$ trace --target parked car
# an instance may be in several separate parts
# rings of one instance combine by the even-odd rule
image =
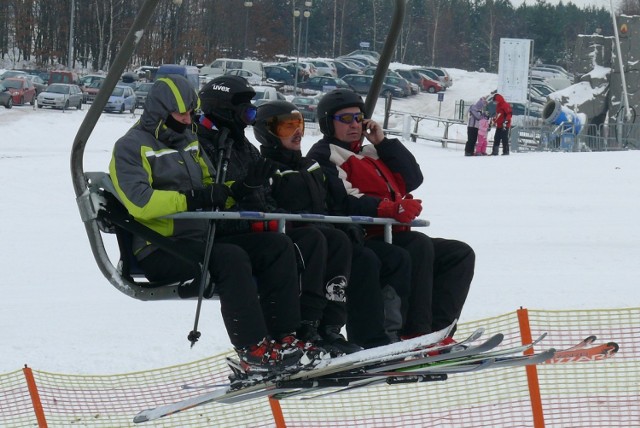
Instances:
[[[225,72],[225,75],[230,75],[239,76],[244,78],[252,85],[260,85],[263,79],[261,75],[251,71],[242,69],[230,69]]]
[[[285,85],[294,85],[294,80],[293,76],[286,68],[276,65],[266,65],[264,67],[265,79],[271,79],[277,82],[281,82]]]
[[[8,78],[19,77],[23,77],[27,75],[27,73],[23,71],[19,70],[7,70],[0,76],[0,80],[3,80]]]
[[[286,101],[286,98],[273,87],[269,86],[256,86],[253,88],[257,94],[253,97],[252,102],[256,107],[269,101],[278,100],[282,100]]]
[[[453,79],[445,69],[437,67],[421,67],[421,69],[425,69],[434,72],[438,77],[439,83],[445,90],[453,85]]]
[[[129,86],[117,84],[114,88],[104,109],[106,112],[112,111],[122,113],[127,110],[133,113],[135,112],[136,102],[136,96],[133,89]]]
[[[34,86],[27,79],[14,77],[5,79],[2,82],[5,87],[8,88],[13,98],[13,105],[22,105],[26,103],[35,104],[36,100],[36,91]]]
[[[147,97],[148,93],[153,85],[153,82],[143,82],[138,85],[134,92],[136,96],[136,108],[143,108]]]
[[[51,71],[49,74],[48,84],[59,83],[75,84],[78,85],[80,84],[80,80],[78,75],[74,72],[70,71]]]
[[[303,67],[309,77],[313,77],[318,75],[316,66],[315,65],[309,62],[303,62],[301,60],[298,64]]]
[[[316,67],[316,75],[319,76],[338,77],[336,67],[334,63],[328,61],[322,60],[311,60],[310,63]]]
[[[49,107],[54,108],[58,108],[65,110],[71,107],[76,107],[77,110],[81,110],[84,97],[79,87],[74,84],[68,84],[56,83],[48,86],[47,89],[42,92],[38,95],[38,108]]]
[[[432,70],[426,68],[422,68],[418,67],[420,68],[414,68],[415,71],[417,71],[422,74],[431,79],[439,82],[439,76]]]
[[[355,50],[345,55],[346,56],[365,56],[372,57],[375,61],[379,61],[381,56],[378,52],[370,50]]]
[[[13,105],[13,98],[8,88],[7,89],[4,85],[0,84],[0,104],[4,106],[7,109],[11,109]]]
[[[425,75],[421,72],[418,73],[421,77],[420,84],[420,90],[425,91],[430,93],[434,93],[442,91],[445,89],[440,83],[438,79],[433,79]]]
[[[81,87],[84,97],[84,103],[92,103],[97,95],[101,87],[104,82],[104,78],[103,80],[94,80],[91,84],[87,85]]]
[[[98,81],[102,81],[107,77],[100,75],[87,75],[80,78],[80,83],[79,85],[82,89],[82,87],[91,85],[94,82]]]
[[[371,86],[373,80],[373,76],[356,74],[354,75],[348,75],[343,78],[344,81],[354,89],[357,93],[367,94]],[[404,92],[400,87],[394,86],[383,82],[380,92],[380,96],[386,97],[390,94],[394,97],[404,97]]]
[[[44,82],[44,80],[37,75],[31,75],[31,74],[24,77],[28,80],[29,80],[34,87],[36,91],[36,96],[40,93],[47,88],[48,85]]]
[[[399,77],[389,76],[384,77],[384,83],[395,86],[399,87],[404,91],[404,96],[409,96],[414,94],[410,82],[403,78]],[[417,94],[418,92],[414,93]]]
[[[334,59],[334,63],[336,67],[337,75],[337,76],[341,78],[346,75],[349,74],[356,74],[360,73],[360,69],[350,65],[343,61],[335,60]]]
[[[303,115],[305,121],[315,122],[317,117],[317,108],[319,101],[321,97],[315,96],[316,97],[296,96],[291,101],[299,110]]]
[[[297,82],[301,82],[309,78],[304,68],[299,64],[298,63],[297,68],[295,63],[282,63],[278,65],[286,69],[291,75],[292,76],[296,76],[297,74]]]
[[[339,78],[331,77],[319,76],[315,76],[310,78],[304,82],[298,83],[298,87],[302,89],[308,90],[312,90],[321,92],[325,92],[332,89],[341,88],[351,88],[346,82]]]
[[[374,76],[377,70],[377,66],[369,66],[367,67],[366,67],[362,70],[362,74],[373,76]],[[399,78],[403,78],[397,71],[388,69],[387,72],[387,76],[397,77]]]

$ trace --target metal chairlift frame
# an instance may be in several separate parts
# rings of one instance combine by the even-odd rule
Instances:
[[[85,172],[83,162],[85,147],[109,97],[137,46],[143,37],[158,4],[162,0],[146,0],[142,5],[102,85],[102,89],[97,95],[78,130],[72,146],[70,164],[72,181],[81,218],[84,223],[94,257],[99,269],[115,288],[128,296],[141,300],[163,300],[182,299],[178,291],[183,284],[179,283],[167,284],[154,284],[142,281],[138,282],[128,275],[123,275],[122,271],[112,263],[104,245],[102,233],[114,231],[107,230],[101,214],[106,203],[105,193],[112,193],[107,173]],[[365,117],[370,118],[375,107],[403,22],[407,0],[396,0],[393,18],[370,90],[365,100]],[[389,239],[392,221],[381,219],[345,217],[341,218],[327,216],[327,220],[335,222],[379,223],[385,225],[385,238]],[[261,215],[269,217],[269,214],[247,213],[208,213],[209,218],[239,218],[244,215]],[[280,222],[282,229],[286,215],[274,215]],[[187,217],[195,213],[181,213],[174,217]],[[415,226],[426,226],[428,222],[418,221]]]

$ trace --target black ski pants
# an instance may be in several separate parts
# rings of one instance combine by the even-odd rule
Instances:
[[[467,137],[468,135],[467,141],[465,145],[465,154],[470,156],[474,155],[476,143],[477,143],[479,129],[477,127],[467,126]]]
[[[385,308],[385,298],[383,291],[387,287],[392,288],[401,300],[407,300],[410,290],[410,275],[411,263],[409,255],[404,249],[378,240],[368,239],[361,245],[354,245],[353,260],[350,281],[347,290],[347,330],[348,340],[365,348],[370,348],[391,343],[386,327]]]
[[[279,337],[296,331],[300,323],[300,313],[295,250],[292,242],[286,235],[273,232],[215,237],[209,265],[212,280],[215,284],[215,292],[219,295],[222,315],[231,342],[237,349],[259,343],[265,336]],[[161,250],[156,250],[138,262],[150,281],[171,280],[185,280],[195,277],[199,282],[200,273],[193,266]],[[205,243],[183,240],[177,242],[175,246],[187,249],[193,253],[204,257]]]
[[[498,155],[499,151],[499,147],[502,142],[502,154],[508,155],[510,150],[509,145],[509,129],[500,128],[502,129],[496,129],[494,137],[494,141],[491,155]]]
[[[287,234],[300,250],[304,266],[300,270],[300,310],[302,320],[320,321],[320,326],[344,326],[346,322],[346,299],[351,269],[352,252],[351,243],[347,235],[343,231],[331,227],[319,226],[314,225],[291,228],[287,229]]]
[[[460,241],[438,238],[432,238],[422,233],[414,231],[393,232],[393,244],[404,249],[409,253],[411,260],[411,290],[406,309],[406,316],[403,334],[409,336],[425,334],[444,328],[460,317],[461,312],[467,296],[474,273],[475,261],[475,253],[469,245]]]

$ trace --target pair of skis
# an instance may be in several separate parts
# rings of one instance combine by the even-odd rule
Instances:
[[[150,421],[164,417],[212,402],[225,403],[235,403],[266,396],[282,399],[314,393],[320,393],[303,399],[315,399],[360,388],[386,383],[396,384],[447,380],[447,375],[508,367],[514,367],[535,364],[561,364],[588,361],[596,361],[611,357],[620,349],[616,343],[610,342],[600,345],[593,345],[596,337],[590,336],[573,346],[558,351],[552,349],[529,355],[521,355],[538,344],[546,337],[545,333],[530,344],[497,349],[505,337],[499,333],[477,343],[485,330],[479,328],[461,342],[449,345],[437,345],[453,329],[453,324],[446,329],[427,335],[401,342],[322,361],[313,369],[290,373],[281,373],[269,378],[253,379],[249,377],[242,379],[235,361],[229,360],[230,367],[239,378],[230,384],[223,384],[196,386],[185,386],[186,389],[204,388],[207,392],[173,403],[142,411],[135,416],[134,423]],[[321,390],[331,389],[327,393]]]

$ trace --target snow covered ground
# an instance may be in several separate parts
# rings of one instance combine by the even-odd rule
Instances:
[[[640,268],[637,258],[640,242],[638,184],[640,180],[640,152],[600,153],[515,153],[508,157],[464,157],[462,146],[453,145],[444,150],[438,143],[407,143],[422,165],[426,183],[413,194],[425,204],[422,216],[433,224],[424,231],[433,236],[461,239],[473,246],[477,254],[476,275],[462,317],[463,322],[506,313],[523,306],[538,309],[608,308],[637,306],[636,289]],[[0,109],[0,205],[2,214],[0,226],[0,373],[18,370],[25,364],[44,371],[85,374],[119,373],[157,368],[203,358],[230,348],[216,302],[205,302],[200,322],[202,338],[192,350],[186,336],[193,326],[195,302],[139,302],[118,292],[102,276],[94,262],[76,204],[70,178],[69,159],[71,144],[88,106],[82,111],[33,110],[30,106],[18,106],[10,110]],[[452,118],[456,100],[474,101],[497,87],[497,75],[450,70],[455,81],[439,106],[436,95],[424,94],[404,100],[394,100],[393,109]],[[103,114],[89,141],[85,155],[84,171],[107,170],[112,143],[137,121],[132,115]],[[442,136],[442,125],[424,122],[422,131]],[[304,151],[319,138],[317,131],[309,130],[304,140]],[[466,127],[451,128],[449,137],[465,139]],[[383,109],[380,101],[373,118],[381,119]],[[390,126],[401,126],[402,118],[394,118]],[[109,248],[115,253],[115,241],[108,241]]]

